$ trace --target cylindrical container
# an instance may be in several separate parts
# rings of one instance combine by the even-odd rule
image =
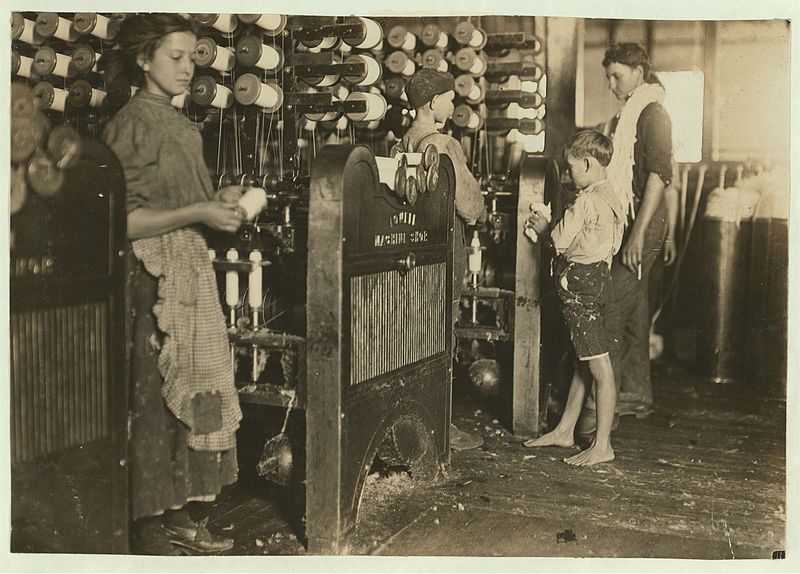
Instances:
[[[405,27],[401,25],[396,25],[390,29],[386,36],[386,41],[392,48],[402,50],[408,52],[413,52],[416,47],[417,39],[415,35],[407,31]]]
[[[459,127],[470,130],[476,130],[480,128],[481,124],[481,116],[467,104],[460,104],[455,109],[453,115],[453,124]]]
[[[429,24],[424,26],[420,34],[420,38],[424,45],[432,48],[445,49],[449,42],[449,38],[447,34],[443,32],[437,24]]]
[[[229,72],[234,66],[236,60],[235,55],[233,50],[223,46],[219,46],[211,37],[201,37],[196,42],[194,55],[195,63],[199,68],[211,68],[221,72]]]
[[[220,109],[228,109],[233,103],[234,99],[232,91],[227,87],[217,83],[211,76],[199,76],[193,81],[191,89],[191,97],[195,104],[205,107],[214,107]]]
[[[73,28],[71,20],[61,17],[57,13],[43,12],[37,16],[35,27],[40,36],[47,38],[54,37],[69,42],[75,42],[79,37],[79,33]]]
[[[703,261],[700,270],[699,284],[700,288],[697,300],[697,366],[701,374],[717,384],[741,380],[746,372],[745,368],[747,357],[745,342],[746,338],[748,287],[752,232],[752,221],[739,219],[738,209],[728,210],[730,200],[735,201],[735,192],[728,193],[724,186],[725,170],[724,165],[720,175],[720,186],[708,194],[712,209],[707,209],[699,228],[699,236]]]
[[[262,82],[255,74],[244,74],[237,78],[234,88],[234,95],[237,102],[244,105],[256,105],[260,107],[265,111],[271,113],[278,110],[281,106],[283,102],[283,92],[279,85],[273,82]]]
[[[275,36],[281,33],[285,28],[288,20],[286,15],[278,14],[238,14],[238,18],[242,22],[255,25],[262,29],[263,33],[270,36]]]
[[[346,64],[364,64],[364,69],[363,73],[348,76],[344,76],[344,79],[353,84],[360,86],[371,86],[378,82],[381,78],[382,68],[375,58],[361,54],[349,56],[345,61]]]
[[[33,59],[29,57],[18,54],[15,50],[12,53],[12,73],[21,77],[30,78],[32,71]]]
[[[101,56],[101,54],[95,52],[90,46],[83,44],[77,46],[73,52],[70,64],[73,71],[78,74],[85,74],[91,72],[97,72],[98,68],[97,63]]]
[[[421,60],[422,68],[428,68],[437,70],[443,72],[447,72],[449,68],[448,63],[444,56],[444,54],[439,48],[433,48],[425,51],[422,55]]]
[[[404,92],[405,84],[405,80],[399,77],[386,78],[384,86],[384,91],[387,97],[394,98],[400,98]]]
[[[239,276],[237,270],[229,270],[225,272],[226,285],[225,292],[225,298],[226,304],[229,308],[234,309],[237,307],[239,298]],[[237,262],[240,256],[235,248],[230,248],[225,255],[228,262]]]
[[[387,104],[385,99],[379,94],[364,92],[352,92],[346,99],[347,102],[358,101],[366,101],[366,110],[363,112],[349,112],[346,114],[351,120],[358,121],[370,121],[383,118],[387,109]]]
[[[75,31],[82,35],[90,34],[98,38],[105,40],[110,40],[114,38],[118,32],[119,28],[119,21],[96,13],[76,13],[73,22],[73,27]]]
[[[36,29],[36,22],[26,19],[19,11],[12,13],[12,40],[22,42],[33,45],[38,45],[42,43],[44,39]]]
[[[69,68],[71,59],[68,55],[57,53],[51,46],[43,46],[35,52],[33,59],[32,71],[39,77],[46,77],[52,75],[64,78],[69,75]]]
[[[249,35],[241,38],[236,45],[236,60],[240,65],[248,67],[255,67],[267,71],[274,71],[279,69],[283,64],[283,54],[280,48],[273,47],[263,43],[261,38],[255,35]]]
[[[251,309],[256,310],[262,308],[263,286],[263,269],[261,265],[262,255],[260,251],[256,250],[252,250],[249,256],[252,266],[248,275],[248,302]]]
[[[367,50],[374,48],[382,42],[383,36],[383,31],[380,25],[375,21],[367,18],[357,17],[358,21],[363,25],[363,32],[358,37],[352,38],[343,38],[344,42],[356,49]]]
[[[70,86],[67,101],[72,108],[82,108],[87,106],[92,107],[99,107],[105,99],[107,93],[103,90],[93,88],[89,82],[82,79],[74,81]]]
[[[760,190],[761,196],[753,219],[748,291],[750,305],[747,324],[749,326],[747,340],[749,374],[752,381],[771,395],[786,399],[788,324],[788,279],[789,257],[788,222],[790,184],[788,172],[776,168],[770,173],[756,177],[764,180]]]
[[[469,21],[460,21],[457,25],[454,31],[454,37],[460,44],[471,47],[476,50],[480,50],[484,48],[487,42],[488,36],[482,29],[476,27]]]
[[[479,76],[485,73],[487,66],[486,61],[476,53],[474,49],[467,47],[457,50],[455,57],[455,63],[458,68],[475,76]]]
[[[46,81],[38,82],[34,87],[34,99],[39,110],[52,110],[62,112],[65,110],[68,92],[60,88],[56,88]]]
[[[193,14],[194,18],[202,25],[212,27],[222,33],[230,35],[235,31],[238,25],[238,18],[233,14],[199,13],[201,14]]]
[[[399,51],[395,51],[388,55],[384,61],[384,65],[390,72],[401,75],[405,77],[412,77],[416,70],[416,64],[405,52]]]

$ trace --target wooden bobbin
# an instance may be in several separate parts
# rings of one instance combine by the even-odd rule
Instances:
[[[40,36],[47,38],[54,37],[67,42],[75,42],[79,37],[79,33],[72,27],[72,22],[67,19],[60,16],[57,13],[43,12],[37,16],[35,27]]]
[[[35,22],[27,19],[19,11],[12,13],[12,41],[20,41],[35,46],[41,44],[44,40],[37,30]]]
[[[346,116],[355,121],[369,121],[381,119],[385,116],[387,109],[387,103],[383,96],[379,94],[364,92],[353,92],[347,96],[346,101],[366,101],[366,110],[363,112],[348,112]]]
[[[274,71],[279,69],[283,64],[284,57],[281,49],[263,43],[261,37],[254,35],[247,35],[238,40],[236,46],[236,60],[238,64],[247,67],[255,67],[267,71]]]
[[[69,76],[70,64],[70,57],[64,54],[57,53],[51,46],[43,46],[35,52],[33,59],[32,72],[41,78],[53,75],[63,78]]]
[[[12,74],[27,78],[31,78],[32,72],[33,59],[27,56],[21,55],[15,51],[12,51]]]
[[[38,82],[34,87],[34,99],[37,109],[44,111],[50,110],[62,112],[65,110],[68,92],[60,88],[56,88],[47,81]]]
[[[243,105],[255,105],[260,107],[265,112],[272,113],[278,110],[282,105],[284,97],[283,92],[279,85],[274,82],[263,82],[254,74],[247,73],[242,75],[237,78],[234,88],[234,96],[237,102]]]
[[[285,30],[288,19],[286,15],[278,14],[238,14],[239,20],[244,23],[253,24],[261,28],[264,34],[270,36],[276,36]]]
[[[234,14],[199,13],[192,15],[201,25],[211,27],[224,34],[229,35],[233,34],[238,26],[238,17]]]
[[[234,100],[233,93],[229,88],[217,83],[215,79],[210,76],[198,76],[193,82],[191,88],[191,97],[193,102],[198,105],[204,107],[213,107],[219,109],[227,109],[232,105]]]
[[[361,23],[363,27],[363,32],[357,38],[343,38],[343,41],[350,46],[357,49],[366,50],[372,49],[378,46],[383,41],[383,31],[379,23],[370,19],[361,17],[357,17],[357,21]]]
[[[73,20],[73,27],[79,34],[84,35],[90,34],[103,40],[112,40],[118,33],[120,24],[119,20],[109,18],[100,14],[88,12],[89,13],[76,13]]]
[[[102,55],[97,53],[89,46],[85,44],[81,44],[76,47],[72,55],[70,66],[73,71],[78,74],[85,74],[91,72],[97,72],[98,68],[97,64]]]
[[[344,62],[349,64],[356,63],[363,63],[365,67],[364,73],[350,76],[344,76],[344,79],[353,84],[360,86],[371,86],[375,84],[380,80],[382,73],[382,68],[375,58],[361,54],[349,56]]]
[[[403,25],[394,25],[386,35],[386,42],[393,48],[409,52],[413,52],[416,47],[417,39],[415,35],[410,32]]]
[[[235,52],[231,49],[223,46],[219,46],[213,38],[207,37],[201,37],[196,41],[194,54],[195,64],[200,68],[211,68],[223,73],[228,72],[233,69],[236,61]]]
[[[92,87],[88,80],[80,79],[75,81],[70,85],[68,94],[67,101],[71,107],[77,109],[87,107],[95,108],[100,107],[108,94],[103,90]]]

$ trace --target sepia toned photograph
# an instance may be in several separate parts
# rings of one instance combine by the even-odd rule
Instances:
[[[598,558],[668,559],[671,571],[728,563],[758,571],[796,559],[790,513],[792,396],[789,324],[792,86],[792,23],[789,15],[650,19],[609,10],[607,15],[538,12],[533,3],[519,16],[449,4],[430,10],[350,4],[340,12],[304,5],[280,13],[267,3],[246,5],[249,12],[195,13],[178,3],[117,12],[28,12],[19,3],[6,10],[9,25],[8,363],[2,441],[8,450],[4,561],[20,570],[85,556],[136,561],[158,556],[163,570],[187,568],[187,557]],[[315,561],[314,570],[348,569],[343,563]],[[98,2],[69,2],[72,8],[104,10]],[[408,560],[391,564],[403,571],[425,571]],[[477,570],[499,568],[492,560],[469,563]],[[577,561],[563,560],[546,569],[574,568]],[[445,560],[426,565],[453,572]]]

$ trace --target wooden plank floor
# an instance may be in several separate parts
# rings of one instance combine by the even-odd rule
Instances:
[[[435,484],[419,483],[402,470],[390,469],[370,476],[364,495],[359,523],[348,550],[351,554],[420,555],[665,557],[674,558],[767,558],[785,545],[785,402],[763,391],[743,386],[720,386],[701,381],[671,364],[653,364],[656,413],[643,420],[625,417],[613,440],[617,457],[614,463],[587,468],[571,468],[560,460],[575,450],[559,448],[528,450],[483,406],[467,398],[456,399],[453,414],[458,426],[484,434],[485,444],[478,450],[454,453],[447,474]],[[302,519],[297,513],[298,499],[289,491],[247,479],[245,472],[239,485],[228,489],[213,506],[212,524],[225,529],[237,542],[230,555],[303,554]]]

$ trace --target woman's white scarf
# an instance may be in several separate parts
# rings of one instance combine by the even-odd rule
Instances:
[[[615,190],[625,211],[626,215],[630,215],[631,221],[635,216],[633,188],[634,145],[636,141],[636,130],[638,120],[643,109],[653,102],[662,102],[665,93],[663,88],[657,84],[644,83],[635,89],[625,103],[620,113],[618,122],[613,137],[613,145],[614,149],[611,161],[607,169],[607,175]]]

